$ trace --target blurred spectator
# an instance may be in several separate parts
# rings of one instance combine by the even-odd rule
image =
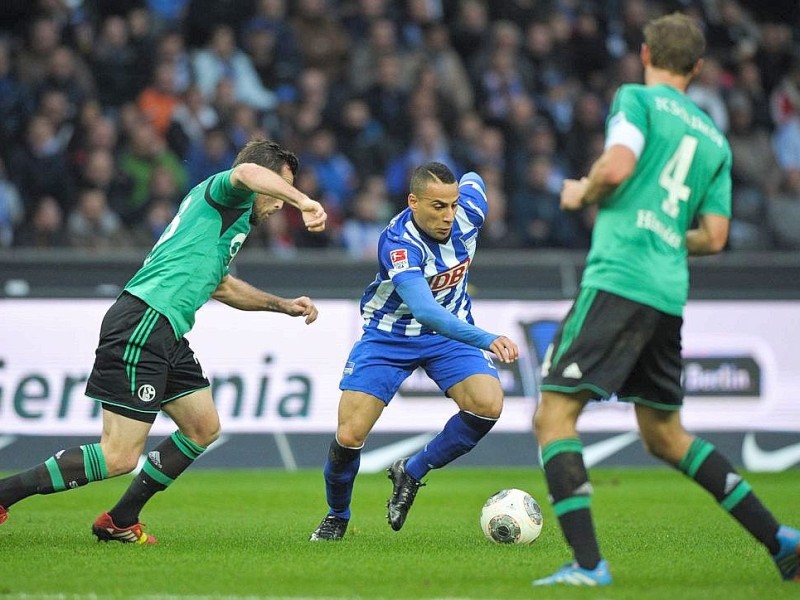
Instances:
[[[506,139],[501,129],[491,126],[484,126],[477,140],[477,143],[472,154],[472,159],[478,169],[486,170],[490,168],[497,173],[504,173],[506,169]],[[496,184],[502,188],[504,184],[502,178]]]
[[[45,75],[39,86],[40,93],[50,90],[56,90],[63,93],[68,104],[69,112],[74,115],[85,101],[95,95],[94,79],[88,67],[74,52],[71,48],[62,45],[54,49],[49,58]]]
[[[708,54],[705,58],[700,72],[687,89],[687,96],[693,100],[697,105],[709,115],[721,132],[727,133],[729,125],[729,118],[723,94],[730,82],[725,81],[730,77],[724,70],[720,60]]]
[[[19,51],[16,62],[16,71],[19,77],[20,81],[32,89],[38,88],[44,80],[47,74],[48,68],[52,55],[61,42],[61,32],[58,23],[52,18],[45,16],[38,16],[30,24],[25,45]]]
[[[550,85],[564,80],[570,68],[569,61],[569,53],[561,51],[556,47],[556,40],[552,29],[547,22],[533,21],[526,27],[522,52],[526,62],[531,65],[531,70],[534,80],[532,84],[532,90],[537,100],[543,96]],[[639,63],[637,54],[637,64]]]
[[[117,108],[127,102],[134,100],[141,89],[148,74],[139,67],[141,58],[130,42],[130,35],[126,21],[121,16],[109,16],[102,24],[99,36],[95,44],[91,58],[91,69],[95,79],[98,97],[103,105],[112,108]]]
[[[342,242],[346,251],[351,257],[359,259],[375,259],[377,256],[378,238],[393,214],[393,207],[386,192],[385,183],[381,177],[374,176],[367,179],[350,204],[342,228]]]
[[[575,16],[574,26],[571,30],[567,54],[572,73],[587,84],[590,89],[597,90],[602,84],[605,78],[604,72],[608,65],[610,60],[606,45],[606,38],[604,26],[600,19],[599,9],[594,8],[592,4],[583,3]]]
[[[38,113],[49,121],[53,127],[59,151],[65,151],[70,144],[74,133],[74,125],[73,120],[76,115],[74,108],[70,106],[66,94],[56,88],[51,88],[43,91],[39,99]]]
[[[590,164],[589,159],[591,149],[587,141],[596,136],[604,137],[605,131],[606,108],[599,97],[593,92],[584,92],[577,98],[573,111],[570,128],[565,136],[564,155],[569,163],[572,172],[583,172],[585,165]]]
[[[230,123],[236,108],[239,104],[236,99],[235,88],[233,80],[229,78],[224,78],[219,80],[215,87],[213,95],[210,101],[210,105],[218,116],[221,123]]]
[[[24,208],[20,198],[19,192],[14,184],[8,179],[4,161],[0,158],[0,247],[5,248],[13,245],[15,228],[22,222],[24,214]]]
[[[427,64],[422,64],[415,77],[408,99],[408,104],[405,110],[411,121],[411,126],[423,118],[434,118],[440,121],[448,134],[456,130],[458,120],[460,116],[452,97],[445,93],[439,88],[437,75],[435,70]]]
[[[405,0],[405,11],[401,16],[400,31],[403,45],[412,49],[418,49],[424,44],[424,31],[434,23],[442,20],[444,16],[444,8],[441,0]]]
[[[386,17],[397,19],[397,8],[392,0],[355,0],[342,4],[340,21],[351,39],[362,40],[368,37],[368,32],[372,23],[377,20]]]
[[[173,65],[173,88],[176,93],[185,94],[194,81],[194,76],[191,58],[185,46],[183,37],[178,30],[169,30],[162,33],[158,40],[156,54],[156,64],[167,63]]]
[[[553,81],[548,85],[544,94],[538,102],[542,113],[547,116],[559,136],[567,136],[572,124],[574,107],[578,96],[583,90],[580,84],[575,78],[566,78],[561,80]]]
[[[218,125],[219,119],[216,110],[205,99],[197,86],[192,85],[188,88],[183,96],[183,101],[172,111],[172,119],[166,138],[171,149],[181,158],[186,158],[192,146],[199,146],[203,144],[206,131]]]
[[[478,109],[485,120],[498,124],[504,124],[508,119],[512,104],[516,98],[530,94],[532,90],[528,85],[519,64],[518,55],[510,50],[502,49],[497,49],[492,55],[489,66],[480,79],[480,84],[477,91],[477,103]]]
[[[161,31],[178,28],[186,17],[188,9],[189,0],[146,0],[147,6],[152,15],[154,22],[154,26],[157,31]]]
[[[113,119],[106,117],[100,117],[90,125],[86,139],[85,147],[84,148],[87,154],[92,151],[98,149],[105,149],[112,153],[116,153],[118,149],[119,136],[119,132],[117,124]]]
[[[467,70],[459,55],[452,47],[447,26],[440,22],[431,22],[423,28],[423,43],[414,54],[417,72],[424,68],[432,70],[433,75],[432,79],[435,83],[437,92],[450,101],[458,115],[474,107],[474,96]]]
[[[68,246],[69,242],[64,226],[64,213],[58,201],[53,196],[42,196],[36,202],[30,218],[19,230],[15,240],[15,246],[28,247],[40,249],[56,249]]]
[[[218,27],[222,25],[229,27],[232,31],[239,31],[248,17],[253,14],[254,6],[254,0],[189,0],[183,24],[187,46],[194,48],[206,45]]]
[[[735,92],[746,96],[751,106],[752,117],[755,124],[761,127],[772,129],[773,123],[770,113],[770,108],[769,97],[762,83],[762,75],[756,62],[752,60],[747,60],[739,63],[735,83]]]
[[[768,223],[777,243],[779,249],[796,251],[800,249],[800,168],[791,168],[784,171],[779,194],[768,203]]]
[[[44,195],[52,196],[57,199],[62,209],[66,211],[70,208],[73,201],[73,180],[69,170],[65,151],[61,147],[53,125],[49,119],[41,115],[34,115],[27,124],[24,144],[12,150],[8,164],[8,170],[11,178],[17,186],[25,202]]]
[[[337,201],[324,192],[320,185],[315,171],[302,162],[295,178],[295,187],[310,197],[322,203],[328,215],[325,232],[321,234],[311,234],[303,227],[299,211],[280,211],[287,216],[289,225],[295,244],[299,248],[315,248],[336,247],[340,245],[342,221],[344,215],[338,206]]]
[[[466,66],[471,65],[478,50],[487,44],[490,26],[486,3],[481,0],[461,0],[458,4],[457,14],[454,22],[450,29],[453,47],[460,56]]]
[[[79,183],[82,187],[103,190],[110,208],[119,214],[126,226],[133,226],[138,216],[135,210],[131,213],[129,199],[133,189],[133,180],[117,168],[114,157],[109,149],[98,147],[90,152],[80,173]]]
[[[512,194],[511,203],[516,231],[525,247],[588,248],[591,233],[584,227],[583,213],[564,212],[560,208],[560,198],[558,192],[552,190],[553,164],[547,156],[533,156],[528,165],[527,178],[523,187],[519,188]]]
[[[476,170],[480,159],[479,153],[479,149],[484,128],[484,124],[480,116],[475,110],[466,113],[458,120],[455,131],[452,137],[452,151],[454,160],[463,167],[465,171],[472,171]]]
[[[620,0],[621,8],[613,14],[609,24],[608,47],[612,56],[618,58],[627,53],[638,53],[644,40],[643,33],[643,28],[653,15],[650,11],[650,5],[644,0]]]
[[[772,139],[775,155],[781,168],[785,170],[800,168],[800,115],[795,115],[790,117],[778,124],[774,131]]]
[[[757,25],[742,7],[738,0],[718,0],[715,4],[716,10],[709,13],[709,21],[706,31],[707,45],[716,51],[729,62],[725,66],[732,66],[737,63],[754,57],[757,50],[760,34]]]
[[[350,47],[350,43],[345,31],[335,16],[329,12],[325,0],[295,0],[294,5],[294,15],[290,21],[292,29],[296,37],[305,67],[319,68],[331,79],[338,79],[344,70]]]
[[[79,248],[98,250],[124,246],[128,242],[119,216],[108,207],[106,196],[102,190],[91,188],[85,188],[79,192],[77,204],[69,215],[67,222],[67,232],[71,246]]]
[[[769,131],[755,122],[753,116],[752,104],[747,96],[741,93],[735,93],[729,100],[731,122],[728,137],[733,156],[732,179],[734,185],[732,199],[732,219],[730,237],[730,246],[735,249],[762,249],[769,245],[766,224],[766,207],[770,198],[776,194],[781,180],[781,171],[772,148]]]
[[[755,56],[755,60],[760,72],[764,89],[767,94],[771,93],[791,67],[793,59],[793,34],[791,25],[787,22],[774,21],[762,24],[760,29],[761,33],[761,41]]]
[[[406,141],[409,136],[409,116],[406,111],[409,94],[408,87],[401,82],[400,73],[401,66],[398,57],[391,55],[385,55],[380,57],[376,68],[375,83],[365,92],[364,96],[370,108],[371,112],[382,125],[389,136],[398,141]]]
[[[774,123],[779,126],[789,120],[800,116],[800,51],[795,59],[793,59],[784,75],[773,90],[770,97],[770,101],[771,113]]]
[[[346,155],[339,150],[336,139],[331,129],[324,127],[313,132],[310,137],[305,151],[300,154],[300,161],[306,169],[313,171],[320,189],[328,201],[324,208],[337,219],[336,215],[343,215],[345,205],[350,199],[358,186],[358,176],[355,168]]]
[[[543,20],[546,15],[546,7],[552,6],[552,2],[533,2],[526,0],[508,0],[503,2],[487,2],[491,17],[493,21],[502,20],[507,20],[512,22],[519,23],[522,27],[536,20]]]
[[[643,83],[643,70],[641,61],[637,53],[627,53],[618,59],[616,63],[611,65],[611,77],[608,82],[605,100],[610,104],[613,99],[613,94],[619,86],[628,83],[632,83],[639,84]]]
[[[800,168],[800,54],[792,62],[789,69],[770,96],[771,112],[775,125],[773,137],[773,146],[780,166],[783,170]]]
[[[11,143],[21,134],[29,114],[33,111],[34,103],[33,98],[28,87],[20,81],[12,66],[10,44],[4,39],[0,37],[0,152],[5,156]]]
[[[156,243],[172,220],[176,214],[175,205],[171,202],[163,200],[149,202],[143,221],[133,230],[132,243],[137,246],[150,247]]]
[[[478,242],[481,248],[507,249],[520,247],[517,234],[509,225],[510,218],[507,194],[504,189],[502,171],[492,166],[478,166],[477,171],[482,177],[486,186],[486,193],[488,200],[488,209]]]
[[[252,139],[262,139],[268,137],[259,119],[258,113],[250,106],[243,104],[235,105],[225,128],[227,136],[232,144],[235,148],[240,148]]]
[[[290,258],[297,254],[297,249],[291,224],[289,220],[287,211],[279,211],[254,226],[249,237],[244,251],[247,252],[254,248],[266,248],[278,256],[284,258]]]
[[[225,130],[220,127],[213,127],[206,132],[201,143],[193,145],[189,151],[187,159],[187,166],[189,174],[188,187],[193,187],[215,173],[229,169],[232,165],[235,158],[235,153]]]
[[[443,163],[451,169],[457,177],[463,174],[463,170],[456,162],[451,152],[448,139],[440,121],[431,117],[426,117],[418,121],[414,127],[413,138],[406,151],[392,161],[387,167],[386,178],[387,191],[395,205],[402,206],[412,171],[421,164],[434,161]]]
[[[151,84],[140,93],[137,100],[137,104],[144,117],[153,125],[156,131],[162,138],[166,136],[169,127],[172,121],[173,113],[181,101],[176,90],[175,81],[175,66],[169,62],[161,62],[155,68]]]
[[[291,85],[296,79],[302,67],[300,53],[292,31],[283,19],[283,14],[268,15],[276,9],[270,7],[284,3],[273,0],[262,0],[259,4],[267,15],[253,17],[245,24],[243,35],[243,48],[249,56],[262,84],[269,89],[275,90],[282,85]]]
[[[412,57],[400,44],[395,21],[387,17],[374,20],[369,24],[368,36],[354,44],[350,56],[348,74],[350,88],[357,93],[361,93],[374,85],[378,72],[378,63],[383,56],[394,56],[398,64],[398,76],[402,86],[409,86],[411,81],[411,73],[413,68]]]
[[[396,149],[386,137],[382,125],[372,116],[368,104],[360,97],[352,97],[343,104],[337,135],[341,148],[352,164],[357,165],[360,173],[366,176],[382,174],[385,170],[391,155]]]
[[[274,93],[263,86],[249,56],[237,47],[233,29],[227,25],[218,25],[213,30],[209,43],[193,55],[193,67],[198,86],[206,98],[210,98],[221,79],[228,79],[232,81],[235,99],[262,111],[273,110],[278,102]]]
[[[179,191],[184,192],[187,188],[187,173],[179,158],[167,148],[165,142],[160,139],[152,125],[141,121],[130,133],[130,139],[119,160],[120,171],[133,179],[133,188],[126,205],[121,211],[126,217],[126,221],[132,223],[138,223],[145,211],[153,172],[161,166],[171,172],[177,184]]]

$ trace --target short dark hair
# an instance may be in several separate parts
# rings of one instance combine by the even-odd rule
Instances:
[[[245,163],[254,163],[278,173],[284,164],[288,165],[293,175],[296,176],[298,168],[298,159],[295,154],[283,148],[278,144],[272,141],[266,140],[250,140],[239,152],[233,164],[233,167]]]
[[[704,34],[695,20],[680,12],[676,12],[651,21],[644,27],[644,34],[645,42],[649,49],[652,66],[660,69],[664,69],[675,74],[688,75],[705,53],[706,45]]]
[[[430,162],[417,167],[412,174],[410,182],[410,191],[416,196],[421,195],[430,182],[437,181],[446,184],[450,184],[455,183],[456,179],[451,169],[441,162]]]

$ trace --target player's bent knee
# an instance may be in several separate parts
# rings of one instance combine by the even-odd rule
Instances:
[[[644,448],[651,456],[671,464],[677,464],[682,456],[682,452],[676,444],[674,438],[667,435],[655,435],[651,434],[646,436],[642,435],[642,443]]]
[[[108,478],[130,473],[137,467],[140,456],[139,452],[129,452],[125,453],[113,452],[104,452],[104,457]]]
[[[503,395],[500,389],[498,392],[487,396],[477,397],[469,395],[458,403],[460,409],[485,418],[496,419],[500,417],[503,407]]]
[[[207,447],[219,438],[221,434],[221,425],[218,418],[209,418],[207,419],[199,419],[189,423],[185,422],[178,426],[180,431],[193,442],[203,447]]]
[[[194,442],[203,447],[207,447],[218,439],[221,434],[221,427],[217,423],[216,427],[205,430],[201,430],[195,433],[195,435],[186,435]]]
[[[503,402],[501,397],[498,401],[481,405],[476,411],[470,411],[479,416],[492,419],[497,419],[502,415]]]
[[[336,437],[336,441],[340,446],[353,449],[362,447],[366,440],[366,436],[356,434],[347,430],[337,430]]]

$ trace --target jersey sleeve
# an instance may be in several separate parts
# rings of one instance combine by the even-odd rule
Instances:
[[[379,254],[378,258],[381,266],[381,270],[385,271],[396,288],[401,283],[415,277],[423,278],[423,252],[413,244],[400,239],[387,236],[379,245]]]
[[[397,288],[397,292],[419,322],[440,334],[445,336],[485,350],[489,350],[493,341],[499,336],[485,331],[460,319],[446,310],[443,306],[436,302],[426,281],[421,278],[409,278],[399,284]]]
[[[624,84],[616,93],[613,101],[606,126],[606,148],[616,144],[621,144],[631,149],[637,157],[642,154],[649,127],[648,112],[646,103],[642,94],[638,93],[638,87]]]
[[[230,180],[232,169],[213,175],[210,184],[207,189],[207,195],[215,202],[227,207],[240,207],[250,202],[255,194],[248,190],[239,189],[234,187]]]
[[[469,172],[462,176],[459,182],[459,203],[465,211],[471,223],[476,227],[480,228],[484,223],[488,209],[488,202],[485,184],[481,176],[474,172]]]

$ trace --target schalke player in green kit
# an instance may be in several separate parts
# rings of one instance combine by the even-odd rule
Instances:
[[[178,429],[149,452],[143,466],[117,504],[97,519],[91,529],[98,540],[145,544],[156,543],[155,537],[143,531],[138,515],[147,501],[157,492],[166,489],[220,434],[220,423],[208,382],[184,335],[193,327],[196,311],[212,297],[239,310],[280,312],[293,317],[303,317],[308,325],[316,320],[318,310],[308,296],[286,299],[264,292],[229,274],[229,266],[248,235],[251,225],[269,217],[287,203],[300,210],[306,228],[314,233],[324,230],[327,215],[321,205],[292,186],[299,165],[296,156],[270,141],[251,141],[239,152],[232,168],[208,178],[188,192],[172,221],[103,319],[94,367],[88,379],[86,394],[103,405],[101,442],[61,450],[41,464],[0,481],[0,524],[7,520],[9,507],[29,496],[63,491],[133,471],[144,449],[148,433],[159,412],[163,410],[175,423]]]
[[[574,210],[596,202],[599,210],[579,293],[542,362],[541,399],[533,421],[553,508],[574,559],[550,576],[534,581],[534,585],[606,586],[613,581],[606,560],[601,556],[590,511],[592,491],[577,430],[577,419],[589,400],[617,395],[620,401],[632,402],[645,449],[706,489],[733,518],[769,551],[784,581],[799,581],[800,531],[781,525],[760,501],[747,483],[712,444],[685,431],[679,417],[683,398],[681,344],[682,312],[689,292],[687,256],[720,253],[727,241],[731,204],[731,151],[725,138],[709,118],[684,93],[691,79],[700,70],[706,41],[696,22],[678,12],[650,22],[645,28],[641,56],[645,69],[645,85],[623,85],[615,96],[607,124],[605,150],[582,180],[566,180],[560,197],[563,210]]]

